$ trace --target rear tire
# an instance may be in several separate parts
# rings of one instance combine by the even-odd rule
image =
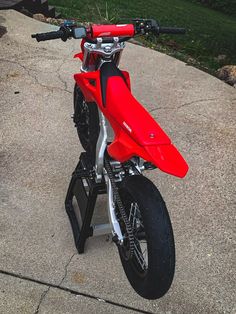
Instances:
[[[83,94],[77,84],[75,84],[74,91],[74,121],[80,141],[81,145],[86,150],[92,158],[94,162],[95,159],[96,145],[99,134],[99,118],[97,105],[93,102],[87,103],[84,98]]]
[[[173,233],[171,224],[167,209],[160,193],[153,183],[145,177],[141,175],[134,175],[125,178],[121,184],[119,191],[120,196],[133,230],[135,247],[134,252],[130,258],[127,258],[128,254],[125,254],[125,246],[118,246],[122,264],[127,277],[134,290],[141,296],[147,299],[156,299],[161,297],[167,292],[171,285],[173,279],[175,267],[175,249]],[[127,242],[127,252],[130,248],[130,244]],[[143,248],[147,248],[145,252]]]

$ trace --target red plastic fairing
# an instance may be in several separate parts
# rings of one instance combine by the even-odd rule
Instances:
[[[83,60],[83,53],[81,52],[76,54],[75,53],[74,58],[79,58],[82,62]]]
[[[139,156],[151,162],[164,172],[180,177],[184,177],[189,169],[187,164],[181,155],[171,142],[169,138],[157,123],[150,115],[132,95],[121,77],[114,77],[109,78],[107,83],[106,104],[106,114],[115,132],[115,139],[112,144],[108,147],[108,151],[111,156],[119,161],[123,162],[134,156]]]
[[[184,159],[173,144],[168,144],[170,145],[166,145],[148,146],[144,147],[146,152],[148,153],[151,158],[151,162],[156,165],[159,169],[165,172],[182,178],[183,177],[187,174],[188,170],[188,166],[185,160]]]
[[[109,113],[119,124],[125,131],[129,133],[132,138],[140,145],[151,145],[170,144],[171,142],[168,137],[157,123],[146,110],[133,96],[130,92],[122,78],[117,76],[109,77],[107,84],[106,103],[106,108]]]
[[[103,37],[133,37],[135,33],[135,30],[133,24],[120,24],[116,25],[92,25],[91,28],[91,36],[92,38]]]
[[[123,72],[128,84],[128,88],[122,78],[118,76],[110,77],[107,82],[106,97],[106,106],[104,107],[102,102],[100,78],[100,70],[93,72],[75,74],[75,80],[80,87],[85,97],[86,101],[91,102],[95,101],[111,124],[115,134],[115,138],[108,148],[108,152],[110,156],[119,161],[124,162],[134,156],[139,156],[155,165],[164,172],[180,177],[184,177],[188,170],[188,165],[178,151],[171,142],[169,138],[148,112],[144,109],[132,95],[129,89],[129,77],[127,72]]]
[[[87,102],[94,102],[94,101],[98,104],[102,104],[101,88],[100,83],[100,71],[93,71],[95,72],[81,73],[75,74],[74,77],[76,82],[79,86]]]
[[[105,108],[103,107],[102,100],[101,92],[100,77],[100,71],[93,71],[95,72],[81,73],[75,74],[74,77],[75,80],[80,87],[87,102],[91,102],[95,101],[103,112]],[[130,84],[130,77],[128,72],[126,71],[121,71],[124,76],[127,84],[126,89],[128,86],[128,90],[130,90],[131,89]]]
[[[161,170],[172,175],[182,178],[187,174],[188,169],[188,165],[173,144],[162,145],[146,146],[140,146],[128,136],[125,132],[120,130],[119,132],[115,132],[116,136],[112,144],[109,145],[108,150],[109,155],[113,158],[121,162],[124,162],[134,156],[139,156],[145,160],[150,162],[157,166]],[[114,123],[110,122],[114,129]]]

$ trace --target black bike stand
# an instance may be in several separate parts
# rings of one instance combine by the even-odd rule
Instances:
[[[80,160],[75,170],[72,175],[67,194],[65,202],[65,206],[67,214],[68,214],[72,229],[75,243],[78,253],[83,253],[85,244],[87,238],[94,235],[99,235],[109,233],[110,229],[110,225],[108,224],[95,225],[91,226],[91,222],[98,194],[107,194],[105,182],[96,183],[93,168],[93,166],[87,153],[83,152],[80,156]],[[76,200],[78,206],[74,206]]]

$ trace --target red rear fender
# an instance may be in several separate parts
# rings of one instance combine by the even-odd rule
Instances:
[[[106,95],[106,105],[105,112],[115,132],[115,141],[109,146],[108,151],[113,158],[123,162],[129,159],[133,156],[139,156],[157,166],[160,170],[179,177],[184,177],[189,169],[187,164],[181,155],[171,142],[169,138],[154,119],[151,116],[133,96],[121,77],[114,76],[108,79]]]
[[[187,174],[188,170],[188,166],[185,160],[184,159],[173,144],[168,144],[170,145],[166,145],[148,146],[144,147],[145,151],[147,152],[150,157],[150,161],[155,165],[161,170],[172,175],[183,178]]]
[[[80,87],[87,102],[91,102],[95,101],[111,124],[114,130],[115,138],[113,142],[109,145],[108,150],[109,154],[115,159],[123,163],[134,156],[139,156],[144,159],[151,162],[164,172],[180,177],[184,177],[188,170],[188,165],[178,151],[171,142],[169,138],[157,123],[150,115],[132,95],[130,91],[129,73],[123,72],[124,79],[119,76],[112,76],[108,78],[106,90],[106,101],[104,106],[102,99],[100,76],[100,71],[76,74],[75,79]]]
[[[173,144],[160,145],[156,145],[140,146],[128,135],[124,131],[120,131],[116,136],[112,144],[110,144],[108,148],[108,152],[110,156],[119,161],[124,162],[134,156],[139,156],[145,160],[150,162],[164,172],[181,178],[186,175],[188,170],[188,166],[184,159],[178,151]]]
[[[170,144],[170,139],[143,106],[134,98],[129,89],[122,78],[117,76],[115,76],[108,79],[106,95],[106,111],[120,126],[126,132],[140,145],[149,145]]]

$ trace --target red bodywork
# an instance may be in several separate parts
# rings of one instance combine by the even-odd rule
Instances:
[[[136,99],[135,99],[130,90],[130,81],[129,72],[121,71],[126,81],[120,76],[113,76],[108,78],[106,92],[106,106],[104,106],[102,98],[100,76],[100,70],[92,72],[75,74],[74,78],[76,82],[81,89],[87,102],[96,102],[102,112],[109,121],[114,131],[115,136],[114,140],[108,147],[108,153],[112,158],[121,162],[125,162],[134,156],[139,156],[145,160],[151,162],[161,170],[172,175],[180,177],[184,177],[188,170],[188,165],[165,133],[158,124]],[[111,25],[105,26],[96,26],[93,32],[93,36],[100,34],[105,31],[107,26],[111,32]],[[127,27],[126,33],[119,36],[126,36],[131,32],[132,27]],[[83,59],[83,52],[74,56]],[[114,31],[111,36],[118,36],[118,35],[114,27]]]

